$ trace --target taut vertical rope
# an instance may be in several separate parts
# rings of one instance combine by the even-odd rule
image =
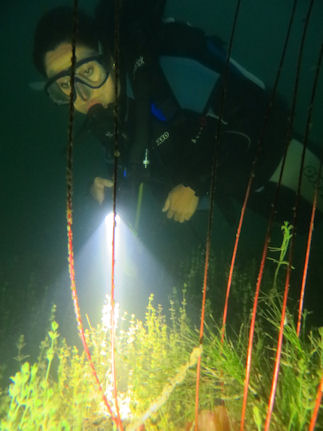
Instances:
[[[100,391],[104,403],[113,421],[117,423],[99,380],[86,340],[81,315],[78,298],[75,279],[73,244],[73,238],[72,225],[73,221],[72,212],[73,173],[73,137],[74,115],[75,70],[76,58],[76,37],[78,21],[78,0],[74,0],[74,4],[72,40],[72,51],[70,85],[71,91],[69,105],[69,119],[68,134],[67,157],[66,177],[67,187],[66,214],[67,220],[68,252],[69,273],[71,282],[70,286],[79,333],[82,341],[83,347],[90,365],[92,373]]]
[[[258,301],[263,274],[268,247],[270,241],[271,231],[278,197],[278,193],[280,186],[280,182],[277,186],[275,196],[271,206],[265,238],[259,271],[257,279],[256,287],[253,305],[249,334],[246,364],[246,371],[244,383],[244,391],[241,415],[240,427],[240,431],[244,431],[244,425],[247,402],[250,377],[254,333],[255,327],[255,323],[258,305]],[[259,138],[257,151],[259,152],[262,146],[265,134],[268,124],[274,100],[277,90],[282,68],[285,60],[286,54],[296,10],[297,0],[294,1],[289,21],[286,35],[278,68],[271,96],[264,119],[264,124]],[[258,157],[257,153],[253,162],[253,166],[247,189],[245,200],[248,199],[252,181],[253,183],[254,171]],[[225,323],[223,323],[224,328]]]
[[[274,404],[279,372],[283,338],[285,318],[291,271],[293,254],[295,242],[295,230],[294,232],[291,241],[289,252],[289,256],[286,276],[283,300],[280,327],[278,338],[273,377],[270,395],[268,405],[264,431],[268,431],[270,427],[271,418]],[[290,121],[289,124],[289,129],[287,134],[286,151],[280,174],[279,184],[280,184],[288,149],[289,141],[291,137],[295,113],[298,88],[301,68],[304,46],[309,22],[314,2],[314,0],[311,0],[308,9],[301,41],[298,58],[293,97]],[[297,202],[298,198],[296,198],[296,204],[293,213],[293,220],[294,230],[297,216]],[[300,168],[300,178],[302,175],[302,170],[304,155],[303,151],[301,170]]]
[[[283,49],[275,79],[271,95],[264,118],[264,122],[257,144],[257,148],[255,157],[252,163],[252,167],[246,190],[245,196],[242,208],[237,231],[233,254],[231,262],[227,286],[227,290],[224,309],[222,328],[221,332],[222,334],[221,338],[224,339],[229,296],[231,286],[233,269],[234,267],[237,248],[240,236],[241,228],[244,217],[246,206],[249,198],[250,192],[255,175],[255,170],[258,160],[258,156],[261,151],[262,146],[265,135],[267,129],[271,111],[272,110],[273,102],[275,98],[283,64],[286,56],[286,52],[296,8],[297,0],[294,0],[294,4],[292,10]]]
[[[117,192],[118,170],[118,162],[120,154],[119,151],[119,106],[118,102],[119,86],[119,62],[120,58],[119,54],[119,34],[120,4],[120,0],[115,0],[114,5],[114,69],[115,73],[114,80],[115,78],[114,89],[115,93],[114,114],[114,164],[113,187],[113,222],[112,245],[112,258],[111,281],[111,358],[113,382],[113,391],[116,409],[117,417],[116,423],[118,428],[123,431],[123,427],[120,415],[120,413],[117,392],[117,382],[115,358],[115,317],[114,313],[115,307],[115,248],[116,226],[116,208]]]
[[[299,337],[301,322],[301,318],[302,314],[304,297],[308,266],[311,243],[312,235],[314,224],[314,220],[316,208],[318,197],[319,185],[321,176],[322,168],[322,162],[320,162],[319,170],[315,188],[313,204],[307,244],[305,260],[303,273],[302,282],[299,305],[299,309],[297,325],[297,334]],[[304,142],[304,148],[302,158],[302,163],[299,176],[297,199],[295,206],[295,219],[296,217],[296,211],[298,204],[299,197],[301,192],[301,184],[303,169],[306,148],[307,146],[312,118],[313,107],[318,83],[323,54],[323,43],[321,47],[318,60],[317,62],[316,71],[313,84],[311,99],[309,104],[305,135]],[[322,159],[322,151],[321,153],[321,161]]]
[[[321,404],[323,389],[323,376],[322,376],[318,387],[315,405],[313,413],[311,419],[309,427],[309,431],[314,431],[317,418],[319,411],[320,406]]]
[[[224,111],[224,105],[226,89],[226,82],[235,31],[240,8],[241,0],[237,0],[231,34],[227,52],[227,56],[223,76],[223,84],[221,94],[219,112],[219,117],[216,132],[212,165],[210,188],[210,207],[208,221],[208,228],[206,242],[206,252],[204,268],[204,274],[201,313],[200,331],[199,340],[200,346],[203,342],[206,295],[209,261],[211,245],[212,227],[213,223],[215,200],[215,187],[216,171],[217,151],[220,140],[220,135],[223,111]],[[201,361],[201,353],[198,358],[197,367],[196,385],[195,404],[195,430],[198,431],[199,392]]]

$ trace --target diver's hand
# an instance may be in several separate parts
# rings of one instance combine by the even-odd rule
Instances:
[[[198,205],[199,199],[195,194],[194,190],[188,187],[181,184],[174,187],[169,193],[166,200],[162,211],[167,213],[167,218],[172,219],[181,223],[188,220],[192,217],[196,210]]]
[[[95,178],[90,190],[91,194],[96,201],[100,204],[104,201],[105,193],[105,188],[111,188],[113,185],[113,181],[103,178],[99,177],[95,177]]]

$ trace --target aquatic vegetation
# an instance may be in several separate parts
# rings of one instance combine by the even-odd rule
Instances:
[[[248,320],[241,325],[238,334],[227,336],[222,343],[220,330],[208,307],[203,348],[198,346],[198,331],[193,329],[188,314],[185,289],[182,302],[171,300],[168,319],[161,307],[153,304],[153,295],[149,300],[144,321],[139,320],[133,315],[125,315],[119,319],[116,331],[116,355],[119,409],[126,430],[190,430],[194,415],[195,379],[197,357],[202,354],[200,397],[200,431],[222,431],[239,429],[245,370],[246,345],[248,333]],[[1,431],[77,430],[115,430],[114,425],[108,415],[94,381],[85,354],[75,346],[69,346],[58,331],[59,326],[52,314],[50,321],[50,330],[40,346],[38,360],[33,364],[27,361],[23,353],[23,338],[18,344],[18,356],[22,362],[20,370],[12,377],[8,391],[1,391]],[[292,317],[288,315],[285,327],[285,334],[280,373],[271,430],[304,430],[309,422],[314,406],[317,387],[322,376],[323,362],[323,328],[306,333],[304,329],[301,336],[297,337]],[[271,381],[276,335],[279,325],[281,303],[279,298],[271,299],[265,297],[256,329],[245,430],[263,430]],[[107,316],[110,308],[108,303],[104,308],[104,315],[101,323],[94,327],[89,322],[86,337],[98,375],[107,397],[113,409],[110,333]],[[317,426],[323,426],[321,417]]]
[[[288,261],[285,259],[291,239],[293,234],[292,233],[293,227],[287,220],[282,224],[281,229],[283,236],[282,243],[280,247],[273,247],[269,246],[268,248],[270,252],[280,253],[279,254],[278,258],[267,257],[267,259],[272,261],[277,264],[276,269],[274,274],[273,289],[275,291],[277,291],[278,276],[281,266],[288,265]]]

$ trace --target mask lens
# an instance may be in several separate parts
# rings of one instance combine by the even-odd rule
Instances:
[[[92,88],[98,88],[106,81],[107,74],[102,64],[95,60],[90,60],[81,64],[76,67],[75,76],[79,82],[81,82],[88,86]]]
[[[84,100],[90,96],[90,89],[96,89],[101,87],[106,81],[109,75],[102,64],[99,61],[97,55],[94,59],[93,57],[81,60],[76,64],[75,73],[75,89],[74,102],[78,94]],[[70,99],[70,71],[64,71],[50,79],[45,87],[47,93],[56,104],[68,104]]]
[[[59,79],[57,80],[52,81],[48,83],[45,89],[50,98],[57,104],[67,104],[69,103],[70,93],[70,82],[69,84],[70,77],[66,75],[65,79],[66,85],[63,86]]]

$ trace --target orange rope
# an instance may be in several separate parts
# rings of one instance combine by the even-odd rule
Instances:
[[[209,261],[211,242],[211,235],[209,234],[207,238],[206,248],[206,252],[204,270],[203,291],[202,296],[201,319],[200,325],[199,344],[201,345],[203,342],[204,327],[205,315],[205,308],[206,296],[208,273]],[[199,400],[200,374],[201,366],[201,353],[198,358],[197,365],[196,387],[195,396],[195,430],[198,430],[198,422]]]
[[[281,72],[285,58],[290,35],[291,29],[295,14],[297,0],[294,0],[294,2],[289,22],[285,40],[279,64],[276,75],[270,100],[269,101],[264,119],[264,123],[261,132],[257,145],[257,152],[253,161],[250,175],[240,216],[233,253],[231,261],[226,294],[223,317],[221,336],[221,343],[224,339],[227,315],[228,303],[232,280],[233,271],[235,263],[236,256],[241,230],[246,208],[255,174],[255,168],[258,161],[258,154],[260,153],[267,128],[273,104],[276,94]]]
[[[232,50],[233,40],[240,8],[241,0],[237,0],[230,39],[227,52],[227,56],[223,76],[223,83],[221,95],[219,111],[220,113],[217,126],[212,164],[210,188],[210,207],[208,219],[208,227],[206,243],[206,252],[204,270],[203,290],[202,295],[201,315],[199,340],[200,346],[203,342],[204,328],[206,295],[208,275],[209,260],[210,256],[213,219],[214,215],[215,195],[216,164],[217,150],[219,145],[222,115],[224,110],[224,106],[226,87],[226,81],[229,68],[229,64]],[[199,395],[201,362],[201,355],[200,353],[197,364],[196,386],[195,399],[195,430],[198,430]]]
[[[319,410],[321,404],[323,389],[323,377],[322,375],[320,383],[318,387],[315,405],[311,419],[309,427],[309,431],[314,431],[317,418]]]
[[[116,365],[115,354],[115,276],[115,251],[116,229],[116,211],[117,189],[118,169],[119,147],[119,107],[118,103],[119,83],[119,22],[120,2],[119,0],[115,0],[114,5],[114,53],[115,75],[115,86],[114,84],[115,98],[116,102],[114,106],[114,166],[113,189],[113,222],[112,245],[111,279],[111,329],[111,358],[113,382],[113,394],[115,402],[117,417],[116,426],[122,431],[123,431],[123,426],[120,413],[118,398]]]
[[[300,296],[298,317],[297,326],[297,337],[300,333],[301,321],[303,306],[305,290],[307,275],[312,235],[314,227],[314,221],[318,197],[322,167],[322,161],[319,167],[318,174],[315,186],[314,197],[313,203],[310,223],[308,237],[304,266]],[[307,122],[306,125],[305,139],[304,148],[307,143],[309,135],[312,118],[312,114],[313,108],[319,76],[323,55],[323,45],[322,43],[317,64],[315,77],[314,79],[311,98],[309,105]],[[300,173],[298,189],[298,195],[300,194],[301,186],[301,173]],[[321,161],[322,159],[322,153],[321,155]],[[303,164],[303,158],[302,161]]]
[[[246,368],[241,416],[240,425],[240,431],[244,431],[244,425],[246,410],[250,377],[252,358],[253,342],[257,309],[259,296],[266,258],[267,254],[268,246],[270,242],[271,231],[275,213],[282,176],[283,169],[284,169],[288,146],[286,145],[283,163],[271,208],[267,228],[257,281],[253,305],[252,314],[249,331],[249,335],[247,351]],[[294,0],[288,25],[285,39],[275,80],[273,87],[272,94],[268,105],[260,138],[259,139],[257,151],[260,151],[268,125],[270,114],[276,94],[282,69],[285,59],[293,22],[295,15],[297,0]],[[248,199],[253,178],[258,155],[256,155],[253,166],[246,193],[244,205],[242,208],[241,218],[243,218],[244,208]],[[222,333],[224,337],[225,325],[225,321],[224,319]],[[227,285],[231,284],[230,278]],[[237,237],[236,244],[238,239]]]
[[[249,198],[250,192],[254,177],[253,172],[250,176],[248,183],[244,201],[242,206],[240,218],[236,235],[236,238],[232,257],[227,285],[225,303],[224,308],[222,325],[221,334],[221,343],[223,343],[225,334],[226,321],[227,315],[229,297],[232,281],[233,272],[234,268],[237,251],[243,222],[247,204]]]
[[[85,352],[93,375],[95,380],[97,384],[102,397],[104,403],[110,415],[112,420],[116,422],[116,418],[114,416],[110,405],[103,390],[102,386],[99,380],[86,340],[82,321],[77,292],[75,280],[74,260],[73,251],[72,219],[72,213],[71,202],[68,195],[67,204],[67,221],[68,243],[68,255],[69,271],[71,283],[70,287],[72,294],[72,298],[79,332],[83,346]]]
[[[286,310],[290,278],[291,266],[289,262],[286,276],[284,293],[281,318],[279,334],[276,353],[274,370],[271,389],[266,418],[264,431],[268,431],[270,427],[270,423],[274,404],[276,391],[277,387],[278,377],[280,365],[280,361],[282,348],[283,336],[285,321]]]
[[[246,367],[246,371],[244,385],[244,389],[242,409],[241,416],[240,427],[240,431],[244,431],[244,425],[248,393],[250,377],[253,344],[253,340],[255,328],[255,323],[258,304],[259,295],[263,274],[265,263],[268,247],[270,240],[270,233],[273,220],[273,211],[272,211],[268,225],[262,256],[260,267],[258,275],[256,289],[255,293],[251,320],[249,332],[249,336],[247,354]]]
[[[318,190],[316,189],[315,191],[312,209],[309,229],[308,236],[304,266],[300,296],[299,305],[297,324],[297,336],[299,337],[300,333],[302,314],[304,299],[306,282],[307,276],[309,259],[311,246],[312,237],[314,226],[314,221],[317,203]]]
[[[71,290],[73,303],[79,332],[86,355],[93,375],[104,403],[113,421],[117,424],[117,418],[115,418],[111,407],[107,399],[97,374],[85,336],[81,315],[78,298],[75,279],[75,271],[73,245],[73,237],[72,226],[73,222],[72,211],[73,172],[73,137],[74,115],[74,104],[75,78],[76,50],[76,42],[78,1],[74,0],[73,30],[72,37],[72,60],[70,81],[71,91],[70,95],[69,112],[68,142],[67,151],[67,163],[66,174],[67,190],[66,211],[67,225],[68,247],[68,261],[69,273],[71,282],[70,286]]]
[[[276,352],[275,362],[270,395],[268,403],[267,413],[264,431],[268,431],[269,430],[274,403],[278,380],[282,347],[286,311],[291,269],[292,267],[292,262],[295,240],[295,230],[291,240],[289,254],[288,265],[286,275],[283,302],[282,306],[281,319]],[[314,0],[311,0],[308,9],[301,41],[300,45],[294,89],[290,125],[289,133],[292,129],[292,128],[295,111],[298,87],[304,46],[309,22],[314,2]],[[302,157],[299,176],[298,188],[295,205],[293,209],[293,222],[294,230],[296,225],[298,204],[300,195],[300,189],[302,178],[306,146],[305,148],[306,142],[305,141]]]

